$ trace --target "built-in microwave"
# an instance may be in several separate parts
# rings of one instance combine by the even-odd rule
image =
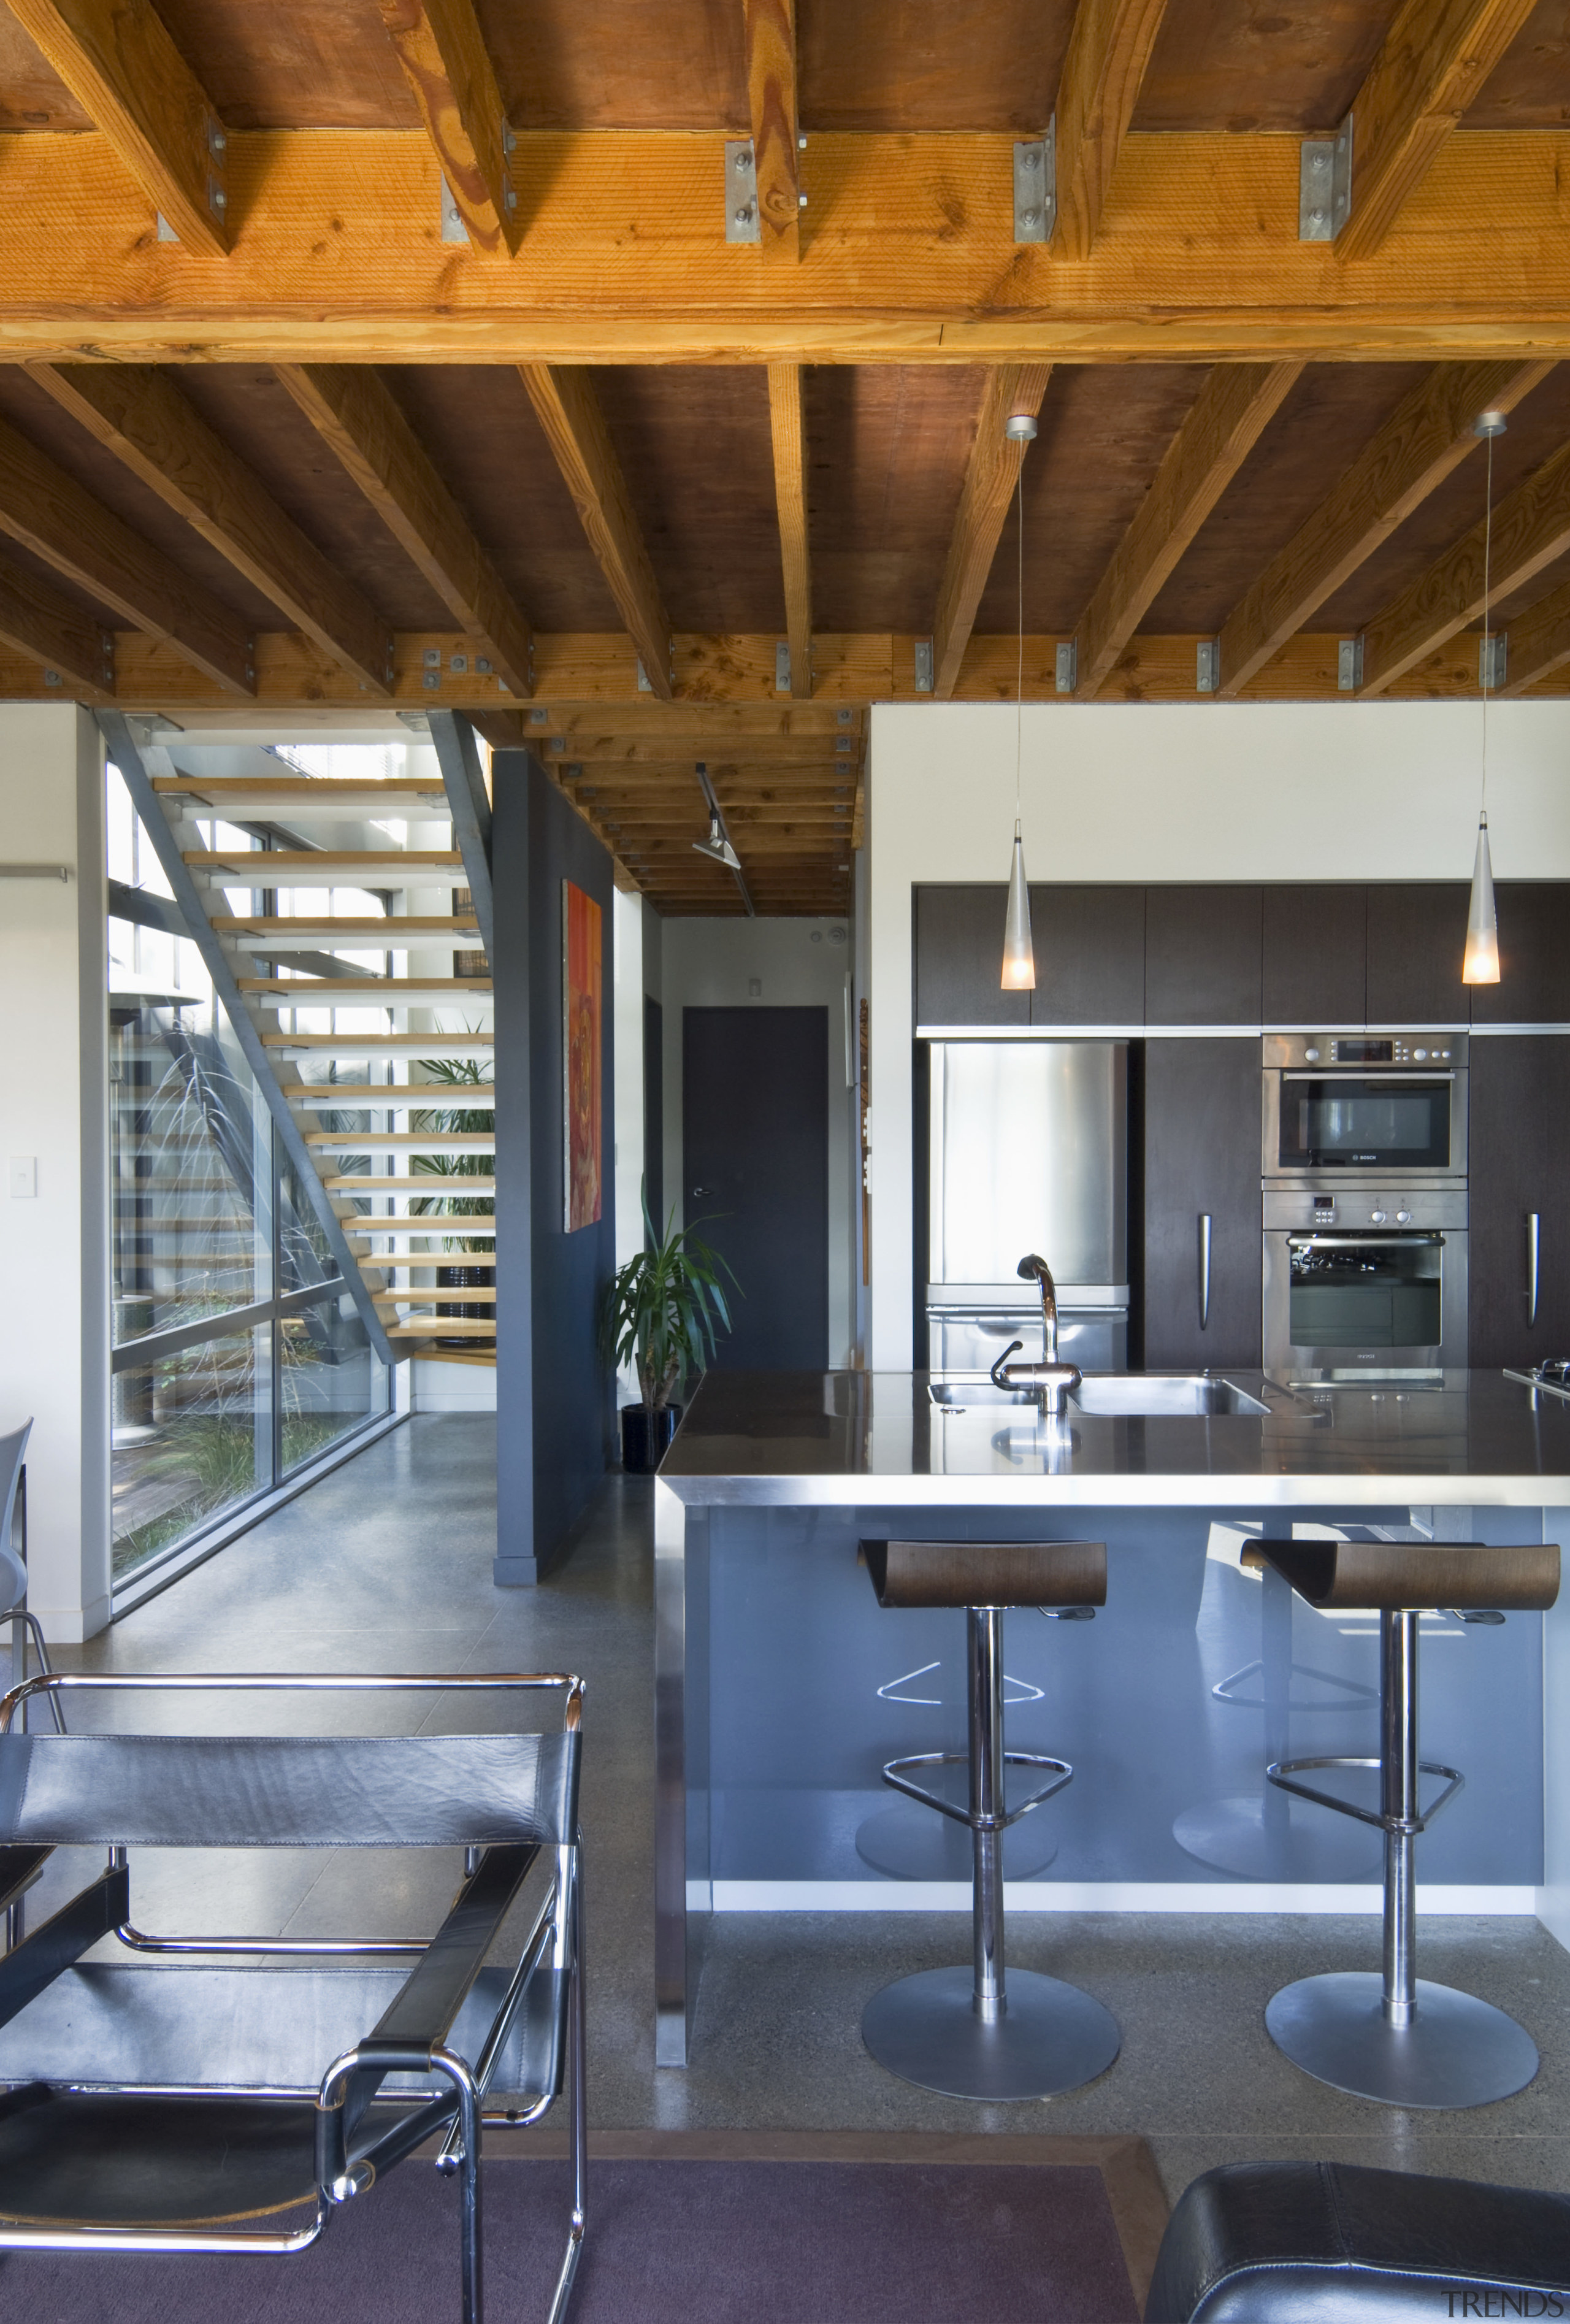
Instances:
[[[1464,1185],[1467,1173],[1468,1042],[1464,1034],[1267,1034],[1262,1046],[1262,1178],[1265,1186],[1305,1188],[1334,1180],[1362,1185],[1415,1188]]]

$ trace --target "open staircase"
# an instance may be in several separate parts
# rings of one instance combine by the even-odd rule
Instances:
[[[384,1362],[414,1357],[494,1365],[494,1042],[488,801],[472,729],[450,712],[429,716],[440,774],[361,782],[300,774],[270,752],[144,743],[124,717],[105,712],[99,721],[181,910],[375,1349]],[[493,1117],[487,1128],[433,1129],[429,1118],[456,1111]],[[412,844],[400,847],[386,825],[403,825]]]

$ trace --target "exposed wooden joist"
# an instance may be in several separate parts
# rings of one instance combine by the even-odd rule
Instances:
[[[767,367],[776,500],[780,546],[792,697],[804,700],[811,696],[812,617],[805,423],[800,365],[774,364]]]
[[[799,254],[799,111],[794,0],[742,0],[748,88],[762,254],[796,261]]]
[[[1011,135],[813,135],[813,205],[834,226],[810,235],[799,267],[765,266],[719,246],[714,213],[722,162],[718,135],[534,133],[513,157],[530,232],[529,266],[503,268],[439,241],[434,230],[439,171],[423,132],[249,133],[230,137],[231,199],[246,229],[222,269],[125,227],[122,165],[96,134],[32,134],[5,141],[6,233],[0,239],[0,359],[106,357],[116,361],[934,363],[1268,360],[1281,355],[1435,362],[1570,354],[1570,240],[1563,221],[1570,130],[1521,134],[1469,132],[1448,141],[1405,212],[1399,244],[1349,271],[1329,245],[1298,242],[1298,141],[1277,135],[1130,134],[1119,162],[1116,200],[1084,266],[1010,239]]]
[[[1302,373],[1302,363],[1288,361],[1269,365],[1221,365],[1213,371],[1166,453],[1152,484],[1097,585],[1076,634],[1076,691],[1084,697],[1094,696],[1110,676],[1140,622]]]
[[[1055,106],[1056,217],[1051,247],[1065,259],[1082,262],[1091,255],[1113,177],[1166,6],[1166,0],[1079,0]]]
[[[1366,629],[1363,634],[1363,696],[1382,694],[1480,616],[1483,608],[1484,519],[1411,583]],[[1492,512],[1491,598],[1495,607],[1570,549],[1570,445],[1566,445],[1510,492]]]
[[[522,226],[509,161],[511,134],[491,59],[471,0],[378,0],[380,12],[418,106],[426,131],[472,244],[485,254],[511,256],[518,248]]]
[[[1485,409],[1510,411],[1554,367],[1547,363],[1445,365],[1427,375],[1400,403],[1322,502],[1247,592],[1221,631],[1219,692],[1234,697],[1321,605],[1478,446],[1472,422]]]
[[[60,574],[155,639],[167,639],[199,670],[225,692],[243,696],[254,692],[254,643],[244,622],[62,469],[5,421],[0,421],[0,530],[48,563]]]
[[[586,535],[631,636],[651,691],[663,700],[673,699],[670,625],[589,374],[581,368],[527,364],[519,366],[523,383],[574,503]]]
[[[1570,669],[1570,583],[1565,583],[1512,619],[1510,624],[1505,695],[1515,696],[1558,672]]]
[[[107,702],[114,695],[114,638],[52,583],[0,559],[0,641],[35,659],[65,697],[94,702]]]
[[[7,0],[7,5],[182,244],[195,254],[224,256],[230,245],[232,229],[226,173],[227,139],[214,107],[148,0]]]
[[[512,693],[526,697],[531,691],[531,626],[505,586],[385,382],[372,366],[275,366],[275,374],[377,511],[397,540],[458,622],[480,645]]]
[[[1377,252],[1450,135],[1532,12],[1536,0],[1405,0],[1353,105],[1353,139],[1351,214],[1333,245],[1340,259],[1364,259]]]
[[[389,692],[394,667],[392,633],[380,616],[277,503],[255,473],[216,435],[171,381],[156,371],[129,364],[36,365],[32,374],[52,396],[362,686],[378,696]]]
[[[993,367],[986,382],[937,606],[933,633],[933,695],[941,700],[953,696],[979,605],[1018,480],[1026,445],[1005,436],[1005,423],[1011,416],[1039,413],[1050,374],[1050,365]]]

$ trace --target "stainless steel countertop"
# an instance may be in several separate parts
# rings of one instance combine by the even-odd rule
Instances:
[[[685,1505],[1000,1507],[1538,1506],[1570,1504],[1570,1403],[1496,1372],[1446,1372],[1441,1387],[1283,1392],[1256,1370],[1217,1369],[1224,1377],[1269,1406],[1265,1416],[1090,1417],[1072,1411],[1064,1424],[1042,1420],[1029,1409],[974,1406],[944,1414],[930,1403],[928,1373],[710,1373],[701,1381],[659,1475],[662,1485]]]

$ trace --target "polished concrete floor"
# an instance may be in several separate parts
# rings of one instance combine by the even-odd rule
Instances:
[[[1052,2103],[981,2107],[930,2097],[882,2072],[860,2044],[863,2006],[892,1976],[966,1957],[969,1918],[958,1915],[727,1915],[712,1925],[691,2066],[656,2070],[651,2049],[651,1491],[642,1480],[609,1480],[567,1565],[540,1590],[500,1592],[492,1586],[494,1425],[476,1416],[418,1416],[66,1661],[101,1671],[466,1671],[572,1668],[587,1677],[584,1817],[589,1913],[592,2120],[603,2126],[1140,2132],[1150,2140],[1171,2193],[1214,2163],[1247,2156],[1339,2159],[1547,2187],[1570,2187],[1570,1957],[1532,1920],[1433,1919],[1420,1929],[1422,1973],[1478,1991],[1519,2017],[1543,2053],[1538,2081],[1515,2099],[1461,2115],[1407,2113],[1343,2097],[1298,2073],[1270,2044],[1261,2013],[1278,1985],[1319,1969],[1378,1966],[1378,1925],[1371,1919],[1093,1914],[1018,1918],[1010,1929],[1011,1960],[1074,1979],[1108,2005],[1123,2028],[1122,2056],[1098,2083]],[[450,1864],[410,1872],[374,1855],[350,1852],[270,1858],[133,1858],[137,1917],[143,1926],[208,1932],[418,1934],[451,1893]],[[319,1698],[310,1723],[372,1732],[457,1723],[452,1697]],[[213,1729],[251,1724],[252,1713],[205,1695],[184,1700],[181,1714]],[[254,1699],[255,1718],[271,1726],[299,1717],[283,1701]],[[122,1700],[123,1710],[152,1720],[152,1705]],[[486,1719],[510,1715],[494,1697]]]

